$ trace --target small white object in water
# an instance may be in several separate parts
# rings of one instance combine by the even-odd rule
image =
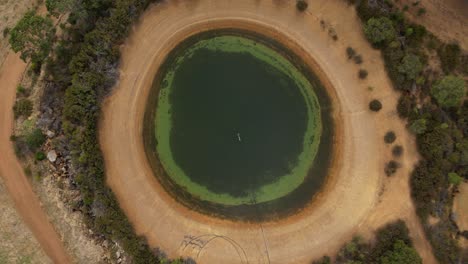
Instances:
[[[241,142],[242,141],[240,135],[240,133],[237,133],[238,141]]]

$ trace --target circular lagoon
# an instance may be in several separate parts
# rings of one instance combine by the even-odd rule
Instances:
[[[275,42],[247,32],[216,31],[203,33],[189,38],[174,49],[155,79],[145,119],[145,145],[149,160],[160,182],[172,196],[189,207],[213,214],[236,218],[262,219],[269,215],[279,215],[285,212],[296,211],[304,206],[320,188],[324,181],[329,163],[332,136],[329,100],[324,89],[311,72],[299,60]]]

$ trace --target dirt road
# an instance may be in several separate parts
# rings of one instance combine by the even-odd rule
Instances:
[[[15,156],[12,143],[10,139],[13,127],[13,115],[12,108],[15,100],[16,92],[16,88],[24,71],[26,66],[19,58],[19,56],[10,53],[7,57],[0,72],[0,172],[0,176],[3,177],[5,185],[13,200],[17,210],[25,222],[39,242],[46,253],[55,263],[70,263],[69,258],[62,244],[61,240],[48,220],[46,215],[43,211],[38,200],[31,187],[21,166]]]
[[[124,47],[119,82],[113,93],[105,102],[100,138],[106,164],[107,181],[138,233],[146,236],[152,246],[160,248],[171,257],[182,256],[190,257],[202,263],[306,263],[325,254],[334,255],[340,246],[357,233],[370,237],[373,231],[389,221],[402,217],[410,227],[416,248],[426,263],[435,263],[430,246],[426,240],[410,199],[408,181],[410,172],[418,158],[412,138],[395,112],[398,95],[393,89],[384,69],[380,53],[371,48],[363,36],[354,9],[341,0],[309,1],[309,11],[300,14],[294,7],[295,1],[260,1],[240,0],[236,1],[198,0],[165,2],[152,7],[145,13]],[[302,57],[320,77],[332,96],[338,134],[335,140],[336,154],[327,184],[311,205],[298,215],[284,220],[259,225],[219,220],[196,213],[176,203],[159,185],[146,159],[142,138],[142,124],[146,100],[154,76],[165,57],[175,45],[188,36],[204,30],[233,27],[257,31],[279,41]],[[406,147],[405,156],[399,161],[404,165],[391,181],[383,174],[384,164],[391,158],[390,147],[384,145],[383,136],[390,128],[396,132],[400,143]],[[365,81],[358,78],[359,67],[347,60],[345,51],[348,46],[355,48],[365,58],[361,68],[368,69],[369,75]],[[384,107],[378,114],[368,111],[368,102],[375,98],[382,100]],[[330,27],[338,34],[338,41],[334,41],[329,34]],[[369,86],[375,87],[371,92]]]

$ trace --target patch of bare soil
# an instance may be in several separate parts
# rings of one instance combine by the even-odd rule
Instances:
[[[468,230],[468,183],[464,182],[459,185],[458,190],[459,188],[459,193],[457,193],[454,200],[453,211],[455,214],[456,222],[461,232],[462,231]],[[468,250],[468,239],[462,238],[460,238],[461,245],[467,250]]]
[[[92,263],[109,263],[110,257],[106,253],[102,246],[98,244],[92,237],[93,233],[86,228],[82,214],[78,211],[73,212],[68,205],[74,202],[68,198],[74,194],[69,191],[65,191],[68,187],[59,188],[58,185],[66,185],[67,181],[49,174],[40,180],[41,181],[34,185],[35,191],[38,195],[43,207],[57,231],[60,235],[66,249],[74,258],[74,262],[83,264]],[[79,193],[75,192],[74,196],[79,199]]]
[[[418,1],[410,0],[403,0],[399,1],[393,1],[401,8],[407,5],[409,8],[407,14],[410,19],[416,23],[423,25],[429,30],[445,42],[455,42],[459,43],[460,47],[466,51],[468,48],[468,0],[422,0]],[[422,8],[425,10],[425,14],[418,15],[418,11]],[[419,5],[413,5],[414,2],[419,2]]]
[[[2,178],[0,178],[0,259],[0,263],[4,264],[15,263],[26,263],[39,264],[52,263],[40,246],[40,245],[16,211],[13,203],[6,189]]]
[[[436,263],[410,198],[409,175],[418,159],[413,138],[395,112],[398,95],[394,90],[386,74],[380,53],[372,48],[362,34],[361,26],[354,9],[341,0],[310,1],[308,11],[300,14],[295,8],[295,1],[234,1],[199,0],[191,2],[171,1],[153,6],[145,13],[123,49],[120,80],[112,95],[105,102],[100,138],[106,164],[107,181],[138,233],[146,236],[152,246],[160,248],[171,257],[183,256],[190,257],[202,263],[306,263],[325,254],[333,255],[343,243],[357,233],[371,238],[374,230],[397,218],[403,218],[409,226],[416,248],[426,263]],[[159,185],[146,159],[141,133],[146,100],[154,76],[167,55],[181,40],[200,31],[231,27],[256,31],[279,41],[302,57],[318,75],[331,94],[338,135],[335,141],[336,150],[332,169],[327,184],[311,205],[298,215],[278,221],[260,224],[241,223],[211,218],[188,209],[175,202]],[[398,160],[402,166],[396,175],[388,179],[384,173],[384,166],[391,158],[390,146],[384,145],[383,136],[389,130],[396,131],[398,143],[405,147],[405,155]],[[349,45],[363,55],[364,63],[358,67],[346,57],[346,49]],[[374,98],[382,100],[384,107],[379,113],[369,112],[368,103]],[[368,69],[369,75],[366,80],[358,79],[359,68]]]

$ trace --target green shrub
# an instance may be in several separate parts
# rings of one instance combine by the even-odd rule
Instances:
[[[306,10],[308,7],[308,3],[304,0],[297,0],[296,4],[296,8],[300,11],[302,12]]]
[[[402,146],[401,145],[397,145],[393,147],[392,151],[392,155],[395,157],[401,157],[403,153],[404,150]]]
[[[424,67],[419,58],[419,57],[413,54],[406,54],[399,65],[398,68],[399,73],[405,75],[407,80],[415,80],[423,69]]]
[[[5,28],[4,28],[3,32],[3,36],[5,39],[8,35],[10,31],[10,29],[11,28],[7,27]]]
[[[46,156],[44,152],[40,151],[38,152],[36,152],[35,157],[36,160],[38,161],[42,161],[46,159]]]
[[[27,145],[31,151],[35,151],[37,148],[41,147],[44,142],[45,142],[46,138],[45,136],[40,129],[35,129],[29,133],[25,136],[25,140]]]
[[[381,110],[382,108],[382,104],[379,100],[375,99],[373,100],[369,103],[369,109],[372,111],[377,112]]]
[[[396,138],[396,134],[392,131],[389,131],[385,134],[384,139],[385,143],[389,144],[393,144],[391,143],[395,142]]]
[[[392,250],[386,252],[381,258],[380,264],[421,264],[422,260],[415,249],[406,245],[402,240],[397,240],[393,246]]]
[[[458,66],[460,64],[461,56],[461,50],[458,44],[454,43],[450,44],[444,45],[443,46],[439,48],[437,52],[440,60],[441,62],[442,68],[445,73],[449,73],[454,71]]]
[[[312,264],[331,264],[332,262],[331,263],[331,258],[328,256],[324,256],[322,259],[315,261],[312,262]]]
[[[360,79],[364,79],[367,78],[368,74],[367,70],[363,69],[360,69],[358,73],[358,75]]]
[[[396,173],[399,167],[400,167],[399,163],[393,160],[392,160],[386,164],[384,169],[385,173],[387,176],[391,176]]]
[[[362,64],[363,60],[361,55],[355,55],[353,59],[356,64]]]
[[[17,101],[16,100],[13,110],[15,118],[19,118],[17,117],[23,116],[26,118],[27,118],[32,114],[33,106],[32,102],[30,100],[26,99],[21,99]]]
[[[464,97],[466,92],[465,89],[465,83],[463,79],[452,75],[448,75],[434,84],[431,89],[431,94],[437,101],[442,107],[455,107],[460,105],[461,101]]]
[[[417,14],[419,16],[421,16],[426,13],[426,9],[424,8],[419,8]]]
[[[348,59],[352,59],[356,54],[356,51],[351,47],[347,47],[346,51]]]
[[[448,179],[451,185],[452,184],[456,186],[463,182],[463,178],[456,173],[452,172],[451,172],[449,173],[448,174]]]
[[[415,105],[414,100],[409,96],[401,96],[398,101],[397,108],[398,115],[402,118],[407,118],[410,114]]]
[[[420,134],[424,133],[427,129],[427,120],[423,118],[416,120],[411,123],[409,127],[409,130],[415,134]]]
[[[382,17],[376,18],[373,17],[368,20],[364,27],[364,32],[367,38],[374,44],[380,44],[384,42],[388,42],[396,38],[396,32],[390,19],[386,17]]]
[[[10,32],[9,42],[13,51],[21,53],[21,59],[25,61],[29,60],[34,64],[41,64],[48,55],[52,47],[52,43],[55,33],[55,29],[51,19],[42,17],[35,14],[34,11],[29,11],[24,16],[15,26]]]
[[[17,88],[17,95],[26,95],[27,91],[25,87],[21,85],[18,85]]]

